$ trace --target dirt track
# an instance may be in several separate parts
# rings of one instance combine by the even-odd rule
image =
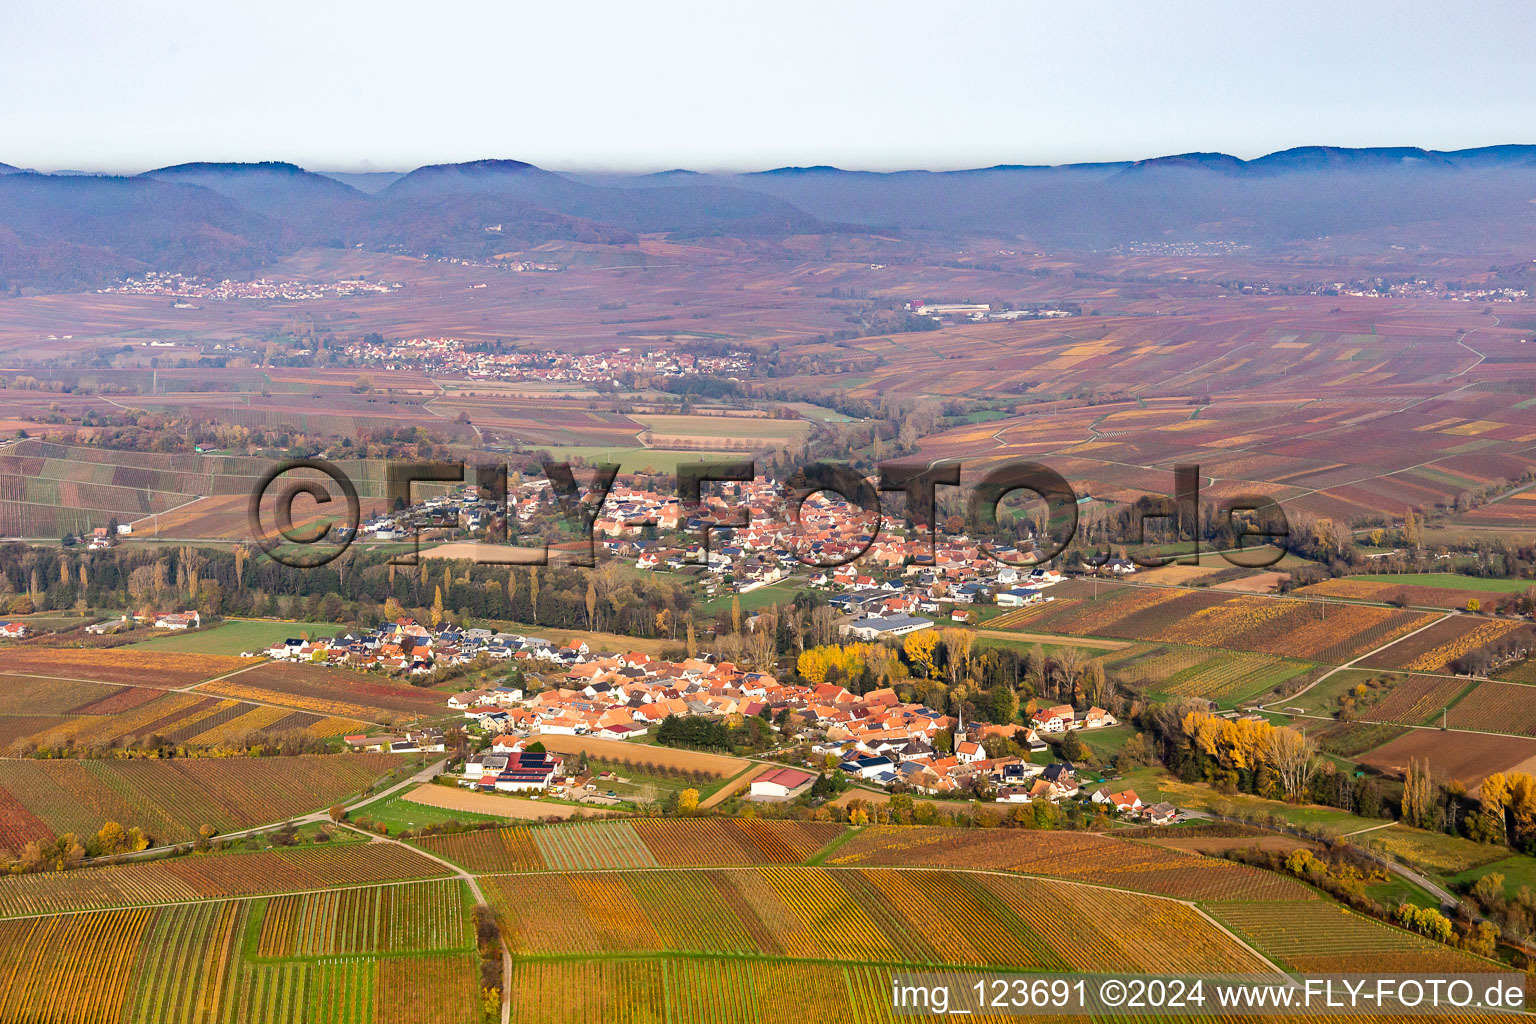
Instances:
[[[700,803],[700,810],[706,810],[711,809],[735,794],[747,788],[754,779],[776,767],[771,764],[757,764],[749,771],[728,783],[715,793]]]

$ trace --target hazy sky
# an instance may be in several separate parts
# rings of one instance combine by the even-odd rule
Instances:
[[[941,3],[774,0],[491,2],[268,0],[251,4],[10,0],[0,10],[0,161],[31,167],[133,170],[188,160],[284,159],[320,169],[404,169],[430,162],[509,156],[556,168],[744,168],[815,163],[878,169],[1135,158],[1197,150],[1220,150],[1248,158],[1297,144],[1416,145],[1443,149],[1536,140],[1536,19],[1525,2],[1314,2],[1310,0],[951,0]]]

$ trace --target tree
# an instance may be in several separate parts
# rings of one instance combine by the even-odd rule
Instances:
[[[1088,751],[1077,731],[1068,731],[1060,746],[1060,753],[1064,760],[1072,762],[1087,761]]]
[[[1411,757],[1406,774],[1401,802],[1401,817],[1404,822],[1415,827],[1432,828],[1436,823],[1438,807],[1434,797],[1434,787],[1428,764]]]
[[[697,813],[699,804],[699,793],[697,789],[689,788],[681,791],[678,796],[677,807],[678,813],[682,815],[691,815]]]
[[[431,625],[435,628],[442,622],[444,614],[444,603],[443,599],[442,588],[439,586],[434,589],[434,599],[430,614],[430,619]]]
[[[1479,799],[1481,824],[1480,830],[1488,842],[1507,843],[1505,816],[1506,807],[1511,797],[1511,779],[1502,772],[1494,772],[1487,776],[1479,787]]]
[[[739,634],[742,627],[742,611],[739,596],[739,594],[733,594],[731,601],[730,610],[733,632]]]
[[[1471,613],[1476,613],[1480,611],[1480,601],[1476,598],[1469,598],[1466,602],[1465,609]]]
[[[940,632],[940,640],[945,652],[947,672],[952,685],[957,685],[965,678],[975,637],[973,632],[963,629],[945,629]]]
[[[903,651],[910,663],[921,672],[924,677],[932,677],[936,670],[935,653],[939,643],[939,637],[936,631],[930,629],[909,633],[903,641]]]
[[[122,825],[114,821],[107,821],[99,831],[96,838],[96,843],[100,856],[114,856],[126,851],[128,844],[128,837],[127,832]]]
[[[341,804],[331,805],[328,811],[328,815],[331,821],[338,823],[342,821],[346,816],[346,807]]]
[[[1006,684],[999,684],[990,691],[990,715],[992,722],[1000,724],[1012,724],[1017,717],[1019,705],[1018,698],[1012,687]]]
[[[1317,754],[1315,743],[1296,730],[1289,727],[1279,727],[1269,731],[1264,742],[1264,758],[1277,775],[1282,789],[1288,798],[1298,798],[1304,792],[1316,766]]]
[[[78,867],[83,861],[87,852],[74,833],[65,833],[57,839],[58,858],[55,864],[55,870],[61,871],[70,870]]]

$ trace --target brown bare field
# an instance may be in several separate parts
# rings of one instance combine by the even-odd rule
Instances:
[[[730,756],[676,749],[632,742],[601,739],[583,736],[541,735],[537,739],[550,751],[564,754],[587,753],[606,762],[648,763],[691,771],[701,771],[717,776],[729,778],[735,776],[750,766],[752,762]]]
[[[1257,594],[1271,593],[1277,589],[1280,584],[1289,578],[1289,573],[1270,571],[1212,585],[1210,589],[1216,591]]]
[[[54,648],[30,646],[10,649],[6,658],[7,669],[21,674],[171,689],[188,686],[210,678],[251,666],[251,661],[237,657],[143,650],[80,648]]]
[[[1135,576],[1137,582],[1164,585],[1182,585],[1219,571],[1221,567],[1214,565],[1186,565],[1171,564],[1159,567],[1140,571]]]
[[[471,541],[443,543],[423,548],[419,554],[420,558],[447,560],[470,560],[490,564],[533,564],[546,554],[542,549],[476,542]],[[552,561],[557,560],[558,554],[552,550],[548,555]]]
[[[422,785],[407,792],[400,798],[410,802],[441,809],[524,820],[542,820],[546,819],[565,820],[586,815],[581,809],[562,804],[473,792],[457,787]]]
[[[1397,775],[1405,775],[1410,759],[1427,760],[1434,775],[1443,779],[1458,779],[1471,790],[1492,772],[1509,770],[1536,757],[1536,740],[1486,735],[1475,736],[1431,729],[1416,729],[1356,758],[1360,763]]]

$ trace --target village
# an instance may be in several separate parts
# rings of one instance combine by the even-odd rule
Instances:
[[[1096,706],[1079,716],[1069,704],[1037,711],[1030,725],[985,725],[969,728],[955,718],[919,704],[903,703],[889,686],[859,696],[835,684],[793,685],[705,657],[672,664],[631,653],[596,655],[569,668],[561,684],[530,696],[510,687],[456,695],[448,702],[491,738],[488,749],[469,758],[458,784],[485,792],[520,793],[554,791],[583,800],[590,780],[564,774],[562,757],[532,747],[542,736],[571,735],[613,740],[638,739],[671,716],[758,716],[773,722],[777,731],[790,722],[816,737],[810,746],[811,764],[831,765],[850,782],[902,792],[981,799],[1008,804],[1083,800],[1160,825],[1174,821],[1177,812],[1170,805],[1145,806],[1134,791],[1091,785],[1083,771],[1070,762],[1041,763],[1012,753],[988,754],[988,740],[1009,740],[1033,755],[1050,750],[1040,735],[1116,726],[1115,716]],[[818,773],[787,767],[754,780],[752,799],[792,799],[809,789]]]
[[[619,379],[639,380],[706,375],[732,378],[749,376],[754,360],[745,351],[711,356],[668,350],[637,351],[625,346],[603,353],[575,353],[549,350],[531,351],[503,349],[500,345],[467,342],[453,337],[416,337],[391,341],[368,338],[348,345],[344,353],[357,364],[391,370],[413,369],[436,376],[458,376],[473,379],[597,385],[611,385]]]
[[[861,641],[898,636],[931,626],[934,615],[959,623],[976,621],[970,606],[1023,607],[1050,600],[1049,588],[1065,579],[1062,571],[1033,564],[1030,542],[983,551],[980,540],[934,533],[887,520],[876,532],[870,514],[835,494],[820,490],[808,496],[792,522],[781,484],[770,477],[725,484],[697,505],[685,506],[677,497],[641,484],[614,484],[591,523],[591,538],[602,553],[641,570],[697,573],[702,597],[741,595],[788,581],[823,594],[831,608],[848,617],[840,631]],[[366,521],[359,530],[364,539],[396,543],[432,530],[518,534],[566,514],[547,478],[513,481],[503,509],[496,497],[472,485]],[[1097,571],[1112,578],[1132,575],[1138,570],[1133,560],[1110,558]]]
[[[1051,751],[1044,738],[1118,725],[1115,715],[1098,706],[1079,712],[1067,704],[1039,708],[1025,725],[971,724],[922,704],[901,701],[892,686],[857,694],[838,684],[784,683],[768,673],[747,671],[712,654],[670,662],[638,652],[592,651],[585,642],[565,647],[541,638],[479,629],[431,628],[404,618],[368,631],[315,640],[291,639],[258,653],[279,661],[320,662],[362,669],[427,673],[440,664],[466,664],[484,656],[520,667],[524,685],[505,684],[455,693],[444,700],[448,713],[462,716],[467,731],[488,745],[466,761],[459,784],[485,792],[520,793],[562,790],[586,801],[584,780],[573,782],[563,774],[561,758],[529,747],[544,737],[565,736],[617,741],[649,739],[667,719],[706,718],[720,722],[758,716],[776,733],[792,732],[810,747],[808,765],[835,767],[848,781],[872,788],[1018,804],[1082,799],[1111,804],[1122,814],[1143,814],[1135,792],[1085,788],[1077,765],[1035,757]],[[443,749],[440,730],[410,730],[398,735],[347,737],[353,747],[403,753]],[[807,789],[816,775],[802,772],[772,778],[790,799]],[[1145,812],[1154,823],[1172,819],[1170,807]]]
[[[242,299],[266,299],[293,302],[371,294],[388,294],[404,287],[401,282],[370,281],[362,279],[348,279],[326,282],[258,278],[252,281],[216,280],[177,273],[148,271],[142,277],[126,279],[114,287],[97,290],[99,294],[119,294],[164,296],[179,299],[233,300]],[[178,303],[176,308],[197,308]]]

